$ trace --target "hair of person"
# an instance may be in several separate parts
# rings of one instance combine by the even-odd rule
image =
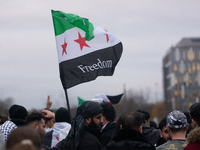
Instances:
[[[17,144],[21,143],[24,144],[28,144],[33,145],[37,148],[41,148],[42,146],[41,142],[42,144],[41,137],[40,138],[39,133],[35,131],[35,130],[30,127],[26,126],[22,126],[24,127],[20,127],[16,129],[12,132],[11,133],[8,138],[6,144],[6,148],[7,150],[10,149]]]
[[[158,129],[158,127],[155,121],[150,121],[150,127],[152,127],[156,129]]]
[[[170,128],[171,132],[174,133],[181,132],[185,132],[186,131],[186,127],[182,128]]]
[[[2,124],[8,120],[8,116],[2,115],[0,115],[0,124]]]
[[[115,121],[116,117],[116,112],[113,106],[109,103],[102,103],[100,104],[103,109],[103,113],[102,114],[106,119],[106,120],[111,122]]]
[[[116,123],[114,132],[112,138],[113,139],[118,133],[121,129],[120,128],[120,127],[122,123],[121,124],[122,120],[122,114],[118,119]]]
[[[131,129],[138,130],[141,125],[142,125],[143,119],[142,115],[138,112],[128,112],[126,113],[122,116],[121,121],[122,128],[126,130],[126,129],[130,130]]]
[[[200,103],[194,103],[190,108],[189,110],[190,112],[191,119],[193,119],[198,125],[199,127],[200,125]]]
[[[141,110],[137,110],[137,112],[139,112],[143,114],[144,114],[145,120],[148,121],[150,117],[150,114],[146,111]]]
[[[45,121],[45,118],[43,114],[38,112],[32,112],[32,113],[28,115],[26,120],[25,121],[26,125],[28,125],[36,121],[39,122],[42,120],[40,119],[44,119]]]
[[[162,132],[164,126],[165,127],[166,127],[167,123],[166,119],[168,118],[166,117],[162,118],[162,119],[159,124],[159,128]]]
[[[187,123],[189,123],[190,125],[191,121],[191,120],[189,112],[184,111],[183,113],[184,113],[187,119]]]
[[[46,118],[45,116],[45,124],[47,124],[47,122],[52,120],[54,118]]]

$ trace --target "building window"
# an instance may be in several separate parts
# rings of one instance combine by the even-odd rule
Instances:
[[[193,74],[196,70],[195,61],[194,63],[193,61],[192,66],[192,68]]]
[[[181,60],[180,59],[180,52],[178,48],[176,48],[174,52],[174,59],[177,61]]]
[[[175,89],[174,94],[176,97],[178,95],[178,91],[179,90]]]
[[[178,83],[181,84],[183,80],[182,81],[182,77],[181,74],[178,78]]]
[[[179,93],[179,96],[182,97],[182,91],[180,89]]]
[[[198,82],[198,76],[196,74],[195,78],[195,82]]]
[[[192,56],[193,57],[192,60],[195,60],[195,53],[193,51]]]
[[[188,67],[188,73],[191,74],[191,67]]]
[[[174,67],[174,71],[177,71],[177,65],[175,63]]]
[[[190,86],[192,84],[192,80],[190,75],[189,77],[189,82]]]
[[[186,80],[186,75],[183,75],[183,81],[185,84]]]
[[[200,63],[197,63],[197,69],[199,72],[200,68]]]
[[[191,47],[188,51],[187,49],[187,59],[190,60],[194,60],[195,56],[195,55],[192,48]]]
[[[185,65],[183,61],[182,60],[179,64],[179,72],[183,74],[185,70]]]
[[[175,85],[177,85],[178,84],[178,80],[176,76],[174,81]]]
[[[195,91],[193,93],[193,98],[196,98],[197,95]]]
[[[182,51],[182,54],[183,60],[186,60],[186,55],[185,51]],[[199,51],[199,55],[200,57],[200,53]]]
[[[200,58],[200,50],[199,52],[199,60]]]

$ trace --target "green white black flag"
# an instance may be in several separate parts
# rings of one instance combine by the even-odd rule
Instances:
[[[60,73],[61,81],[64,88],[65,89],[69,88],[81,83],[90,81],[95,79],[99,76],[109,76],[113,75],[115,67],[120,59],[122,52],[122,44],[120,40],[110,33],[101,27],[95,26],[86,19],[73,14],[69,14],[59,11],[53,11],[52,9],[52,14],[56,40],[58,56]]]

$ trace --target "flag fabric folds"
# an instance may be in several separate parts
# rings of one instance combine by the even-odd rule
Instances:
[[[64,89],[67,89],[81,83],[87,82],[95,79],[99,76],[112,76],[114,72],[115,67],[117,64],[122,54],[122,44],[120,40],[103,28],[98,26],[94,26],[88,19],[84,18],[78,16],[73,14],[69,14],[59,11],[52,11],[52,15],[56,40],[59,64],[60,76],[62,84]]]
[[[87,101],[83,99],[79,97],[78,97],[78,105],[80,105],[84,102]]]
[[[119,102],[121,99],[123,95],[123,93],[118,95],[112,96],[104,95],[106,94],[102,93],[97,95],[92,99],[92,101],[101,102],[106,102],[111,104],[115,104],[119,103]]]
[[[112,96],[106,95],[103,93],[97,95],[90,101],[94,101],[100,103],[106,103],[104,102],[109,103],[113,105],[114,104],[120,103],[119,102],[121,99],[123,95],[123,93],[118,95]],[[78,98],[78,105],[81,105],[83,102],[88,101],[79,97]]]

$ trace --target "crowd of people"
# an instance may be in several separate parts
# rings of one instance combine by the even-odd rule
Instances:
[[[87,101],[81,104],[77,109],[75,117],[71,120],[68,110],[65,108],[61,107],[54,112],[50,111],[51,103],[48,96],[47,104],[49,104],[46,109],[39,112],[28,112],[25,107],[16,104],[11,106],[9,110],[9,116],[0,126],[0,149],[3,150],[76,150],[133,150],[133,149],[140,150],[194,150],[200,149],[200,103],[196,103],[191,106],[188,113],[175,110],[171,112],[160,121],[158,125],[154,122],[150,121],[150,114],[144,110],[130,111],[123,114],[118,118],[116,116],[116,112],[113,106],[109,103],[100,103],[92,101]]]

